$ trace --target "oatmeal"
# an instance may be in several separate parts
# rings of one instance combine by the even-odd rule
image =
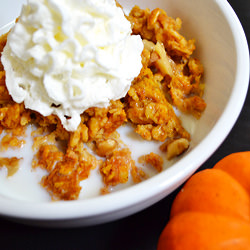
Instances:
[[[9,177],[14,175],[18,170],[19,168],[19,164],[21,159],[16,157],[8,158],[4,157],[0,157],[0,168],[5,167],[7,167],[8,172],[7,176]]]
[[[25,106],[23,102],[17,103],[12,99],[6,86],[5,70],[1,64],[0,69],[0,130],[2,134],[1,147],[2,151],[15,148],[22,148],[25,144],[26,128],[32,128],[32,147],[34,156],[31,164],[33,172],[41,168],[45,173],[40,180],[41,186],[48,192],[52,200],[76,200],[84,190],[81,183],[91,177],[92,171],[97,171],[102,181],[99,194],[106,194],[112,191],[115,187],[129,183],[138,183],[149,178],[146,168],[152,168],[157,172],[164,171],[164,161],[173,159],[187,150],[191,139],[190,133],[184,128],[181,120],[176,113],[176,109],[198,119],[207,106],[202,98],[204,90],[204,83],[202,83],[203,67],[199,60],[192,57],[195,47],[195,40],[186,40],[179,32],[181,25],[181,19],[174,19],[168,16],[165,11],[158,9],[151,11],[147,9],[143,10],[135,6],[127,17],[131,24],[132,30],[132,35],[140,36],[144,46],[141,56],[141,63],[142,67],[139,74],[131,81],[131,85],[126,95],[118,100],[110,100],[108,107],[90,107],[80,114],[80,123],[74,131],[67,130],[59,117],[55,114],[45,116]],[[137,139],[144,143],[159,142],[159,150],[163,153],[160,155],[153,152],[145,152],[136,159],[133,158],[133,151],[123,141],[118,132],[124,126],[131,126]],[[18,170],[19,158],[10,158],[2,157],[0,161],[0,166],[13,167],[13,173]],[[3,35],[0,40],[0,50],[4,49],[6,43],[7,35]],[[58,104],[54,103],[52,108],[56,108]]]

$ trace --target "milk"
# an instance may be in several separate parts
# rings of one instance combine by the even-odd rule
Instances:
[[[50,202],[51,198],[45,189],[40,184],[42,177],[48,173],[40,168],[33,169],[31,164],[35,152],[32,150],[33,140],[31,134],[32,130],[32,126],[29,125],[26,132],[25,143],[21,149],[10,149],[0,152],[0,157],[15,157],[22,158],[19,169],[13,176],[7,177],[7,167],[0,168],[0,195],[7,197],[11,199],[34,202],[39,201]],[[148,164],[144,164],[138,163],[138,158],[143,155],[153,152],[159,154],[164,160],[163,168],[166,169],[172,166],[178,159],[178,157],[170,161],[166,160],[166,154],[160,151],[159,147],[163,142],[147,141],[143,139],[135,132],[131,125],[127,124],[120,127],[117,131],[119,132],[121,140],[128,146],[135,161],[137,167],[141,167],[145,173],[149,176],[149,178],[159,173],[154,168]],[[82,189],[79,196],[79,199],[86,199],[99,196],[100,194],[100,189],[104,186],[101,175],[98,168],[92,170],[88,179],[81,181],[80,186],[81,184]],[[183,122],[183,126],[190,132],[191,136],[195,131],[196,121],[193,117],[181,114],[181,118]],[[124,184],[120,184],[111,188],[111,192],[115,192],[133,185],[135,185],[130,177],[128,182]],[[1,140],[4,135],[4,132],[0,137]]]

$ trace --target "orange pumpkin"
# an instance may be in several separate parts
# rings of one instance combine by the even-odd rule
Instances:
[[[176,197],[171,208],[170,219],[159,239],[157,250],[223,250],[221,249],[230,250],[239,249],[246,250],[250,249],[250,152],[240,152],[229,155],[217,163],[213,169],[207,169],[194,174],[186,183]]]

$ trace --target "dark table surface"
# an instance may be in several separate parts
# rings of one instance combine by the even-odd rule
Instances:
[[[70,229],[49,229],[23,225],[12,222],[0,217],[0,249],[72,249],[101,250],[152,250],[156,249],[157,241],[162,230],[167,222],[171,205],[174,198],[179,189],[161,201],[139,213],[117,221],[96,226]],[[230,133],[226,139],[214,154],[203,164],[199,170],[206,168],[210,168],[219,160],[223,157],[233,152],[250,150],[250,91],[249,91],[243,108],[238,120]],[[228,0],[235,11],[241,22],[245,31],[248,41],[250,41],[250,0]]]

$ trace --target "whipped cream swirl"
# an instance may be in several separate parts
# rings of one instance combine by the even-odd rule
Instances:
[[[53,114],[57,115],[66,130],[71,131],[76,130],[81,121],[80,114],[90,107],[107,107],[110,101],[119,99],[125,96],[130,87],[132,81],[139,73],[141,69],[141,53],[143,49],[143,43],[139,36],[131,35],[131,24],[125,17],[121,8],[117,7],[114,0],[28,0],[27,4],[23,6],[19,19],[9,34],[1,59],[6,73],[6,85],[10,94],[15,102],[19,103],[24,102],[26,108],[34,110],[45,116]]]

